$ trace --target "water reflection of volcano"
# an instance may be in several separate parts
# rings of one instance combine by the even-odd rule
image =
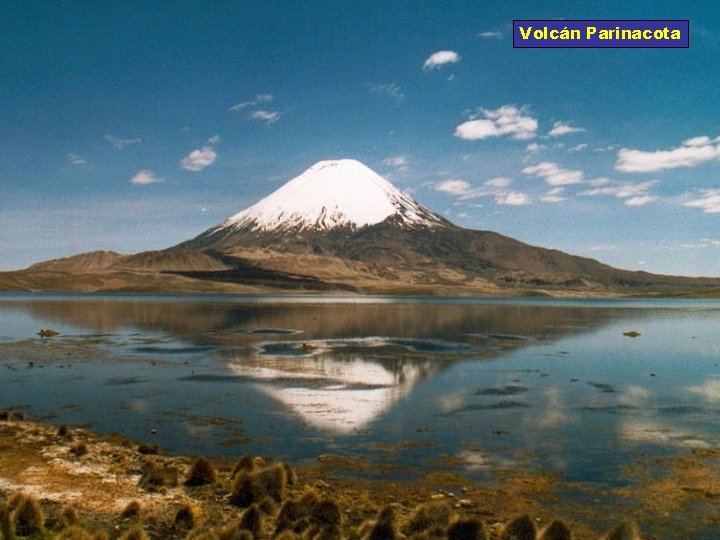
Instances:
[[[115,351],[156,361],[159,354],[167,364],[178,360],[198,370],[230,369],[238,378],[257,385],[260,390],[315,428],[343,433],[365,427],[372,421],[388,415],[395,404],[410,397],[420,382],[429,380],[458,359],[490,360],[539,342],[548,343],[567,335],[590,332],[612,321],[649,316],[634,311],[569,303],[548,303],[537,300],[497,301],[478,299],[403,299],[371,298],[275,297],[201,298],[152,296],[90,297],[35,297],[0,302],[0,309],[30,314],[36,329],[62,323],[62,337],[54,341],[56,350],[62,339],[104,337],[103,353]],[[215,372],[208,377],[183,377],[183,381],[215,381]]]
[[[277,354],[278,350],[265,344],[260,353],[249,358],[245,356],[228,360],[228,368],[236,375],[257,381],[257,386],[262,392],[281,403],[313,428],[340,433],[348,433],[361,429],[390,409],[395,403],[409,395],[416,385],[433,375],[449,363],[428,358],[377,357],[378,349],[384,349],[378,344],[365,354],[340,354],[332,349],[332,345],[343,347],[340,343],[318,345],[300,344],[299,348],[289,347],[285,341],[284,354]],[[353,343],[353,350],[359,346]]]

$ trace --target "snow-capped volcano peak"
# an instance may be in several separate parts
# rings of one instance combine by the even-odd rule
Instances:
[[[351,159],[320,161],[251,207],[231,217],[222,224],[221,228],[247,228],[264,231],[279,230],[327,230],[339,227],[358,228],[379,223],[392,216],[403,226],[409,227],[441,225],[443,219],[426,209],[362,163]]]

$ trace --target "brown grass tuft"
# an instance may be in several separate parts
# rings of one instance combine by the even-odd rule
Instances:
[[[61,528],[65,528],[77,524],[79,518],[76,510],[73,507],[67,506],[62,509],[59,518],[59,524]]]
[[[459,519],[451,524],[448,530],[448,540],[487,540],[487,535],[483,523],[477,519],[467,518]]]
[[[58,535],[54,536],[54,540],[95,540],[97,536],[92,534],[83,528],[77,525],[73,525],[69,527],[62,530]]]
[[[259,508],[257,504],[253,504],[243,512],[238,527],[241,530],[251,531],[255,537],[259,535],[262,529],[262,516]]]
[[[86,455],[89,451],[87,446],[85,442],[81,442],[74,445],[70,448],[70,452],[74,454],[75,456],[80,457]]]
[[[127,504],[120,517],[123,519],[134,518],[139,516],[141,508],[138,501],[132,501]]]
[[[185,504],[176,512],[174,520],[174,526],[181,529],[190,530],[198,526],[201,520],[201,511],[196,505],[190,502],[185,502]]]
[[[293,468],[289,464],[283,463],[286,472],[287,484],[290,486],[295,486],[298,480],[297,474]]]
[[[220,537],[213,529],[209,528],[201,528],[192,530],[185,536],[185,540],[234,540],[231,538]]]
[[[274,499],[270,497],[264,497],[258,504],[260,511],[265,514],[272,516],[276,516],[278,512],[278,505]]]
[[[570,529],[564,521],[560,520],[555,520],[546,528],[545,528],[539,536],[539,540],[572,540],[573,535]]]
[[[14,536],[14,524],[10,518],[10,514],[12,509],[9,506],[9,501],[0,501],[0,539],[11,540]]]
[[[342,531],[340,527],[319,527],[321,528],[316,528],[309,533],[306,537],[312,540],[343,540],[344,538]]]
[[[158,445],[154,444],[139,444],[137,450],[140,454],[147,455],[156,455],[160,454]]]
[[[162,467],[152,462],[148,462],[144,465],[142,475],[138,485],[147,491],[159,491],[161,488],[178,486],[178,470],[172,467]]]
[[[276,520],[276,534],[286,530],[290,530],[296,533],[304,531],[311,523],[311,516],[315,513],[321,502],[318,492],[314,488],[306,486],[302,495],[299,499],[287,500],[282,506]]]
[[[255,464],[252,457],[248,453],[244,453],[241,457],[235,466],[232,472],[231,477],[233,479],[241,472],[253,472],[255,469]]]
[[[331,499],[323,499],[316,507],[312,513],[312,517],[315,522],[323,528],[338,528],[342,526],[342,514],[337,502]]]
[[[501,535],[501,540],[535,540],[537,531],[534,523],[528,515],[524,515],[514,519],[507,524],[504,528]]]
[[[287,480],[285,469],[281,463],[277,463],[254,472],[249,472],[243,471],[238,474],[233,482],[229,503],[242,508],[248,507],[255,502],[260,502],[266,497],[270,497],[277,502],[282,502],[284,498]]]
[[[199,457],[194,461],[184,485],[193,487],[214,484],[217,479],[217,472],[210,462],[204,457]]]
[[[284,530],[283,532],[276,536],[275,535],[275,540],[298,540],[301,538],[297,534],[290,530]]]
[[[148,535],[140,525],[136,525],[120,536],[119,540],[150,540],[150,537]]]
[[[433,501],[429,503],[419,505],[412,514],[404,532],[409,535],[420,533],[425,531],[429,531],[433,534],[439,531],[444,531],[447,529],[451,514],[450,506],[445,501]]]
[[[20,536],[29,536],[43,532],[44,522],[42,511],[36,498],[25,494],[20,494],[13,497],[8,504],[8,508],[11,509],[10,519],[14,525],[14,533]]]
[[[369,531],[364,537],[365,540],[397,540],[400,536],[396,526],[394,509],[390,506],[386,506],[379,513],[375,521],[370,527]]]
[[[220,528],[213,530],[217,536],[218,540],[254,540],[255,536],[248,530],[242,530],[238,521],[236,523]]]
[[[640,540],[640,534],[637,526],[632,520],[627,520],[614,527],[604,538],[604,540]]]

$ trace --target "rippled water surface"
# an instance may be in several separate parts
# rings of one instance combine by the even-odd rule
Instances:
[[[480,478],[499,468],[521,467],[562,473],[565,479],[611,486],[623,485],[622,466],[639,453],[661,456],[688,449],[720,446],[720,303],[709,301],[580,301],[361,297],[357,298],[273,297],[55,296],[0,295],[0,408],[23,408],[29,417],[90,427],[99,432],[119,431],[139,441],[154,442],[170,452],[233,456],[246,452],[268,454],[296,462],[323,454],[354,456],[410,476],[414,468],[454,468]],[[43,339],[35,334],[43,327],[58,330],[60,335]],[[630,330],[641,333],[636,338],[622,335]]]

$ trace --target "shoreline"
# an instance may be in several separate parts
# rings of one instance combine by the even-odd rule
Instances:
[[[78,523],[89,531],[105,531],[110,538],[119,538],[139,524],[152,538],[185,538],[191,529],[228,526],[242,519],[245,509],[232,504],[232,472],[235,464],[227,460],[211,462],[218,478],[212,485],[196,487],[182,485],[193,465],[193,458],[186,456],[164,456],[152,447],[137,444],[118,434],[100,435],[81,429],[72,429],[15,418],[9,413],[6,419],[0,419],[0,499],[7,501],[16,493],[25,493],[40,501],[46,525],[45,539],[60,533],[63,513],[72,508]],[[577,505],[560,501],[555,492],[571,488],[551,476],[520,471],[501,478],[491,486],[480,484],[455,473],[431,472],[418,481],[395,481],[363,478],[338,456],[319,456],[316,464],[293,467],[296,482],[287,486],[283,500],[297,500],[311,492],[323,499],[335,501],[342,519],[341,538],[361,538],[363,525],[372,520],[385,508],[393,508],[399,530],[407,530],[421,506],[447,507],[451,520],[473,520],[483,524],[489,538],[499,538],[504,527],[518,516],[529,515],[539,531],[556,519],[564,519],[576,540],[594,539],[613,526],[629,518],[638,522],[644,532],[648,512],[660,516],[679,509],[690,499],[714,503],[720,498],[720,486],[708,468],[720,459],[720,450],[702,450],[687,457],[668,460],[676,475],[642,486],[648,497],[633,501],[640,494],[629,489],[619,490],[613,496],[624,494],[628,501],[610,514],[599,499],[604,490],[590,489]],[[277,501],[263,516],[265,526],[257,538],[272,538],[282,501]],[[147,484],[147,467],[175,471],[173,480]],[[177,525],[177,513],[188,506],[195,509],[194,527]],[[135,500],[140,510],[131,518],[123,515]],[[272,458],[256,458],[256,463],[272,464]],[[706,517],[720,522],[720,512]],[[665,538],[645,533],[637,538]],[[589,486],[574,486],[579,494]],[[599,531],[593,524],[602,523]]]
[[[136,521],[120,518],[127,505],[136,500],[141,508],[140,521],[152,536],[160,538],[183,538],[185,534],[174,526],[174,513],[188,502],[200,508],[206,523],[228,523],[241,517],[242,509],[229,504],[227,478],[235,464],[225,461],[213,461],[220,478],[213,487],[190,488],[182,485],[182,479],[188,475],[193,460],[186,456],[165,456],[116,434],[103,436],[81,429],[67,429],[67,435],[60,435],[58,427],[24,420],[0,420],[0,492],[7,498],[18,492],[32,495],[40,501],[48,522],[52,524],[65,506],[73,507],[89,530],[104,529],[113,536],[128,530]],[[433,501],[445,501],[457,514],[481,519],[490,532],[500,530],[501,525],[517,515],[530,514],[539,526],[546,525],[553,519],[532,497],[548,490],[548,479],[529,479],[508,484],[503,490],[489,490],[459,476],[439,473],[430,474],[420,482],[403,482],[365,479],[342,473],[347,463],[327,457],[320,457],[315,467],[302,466],[295,469],[298,480],[289,490],[288,498],[300,495],[309,487],[337,501],[343,514],[347,538],[355,538],[358,527],[390,504],[395,510],[400,524],[407,522],[416,506]],[[142,487],[142,470],[145,463],[178,470],[179,485],[160,486],[149,490]],[[572,523],[576,538],[594,538],[589,528],[579,523]],[[449,485],[461,487],[455,494],[442,487]]]

